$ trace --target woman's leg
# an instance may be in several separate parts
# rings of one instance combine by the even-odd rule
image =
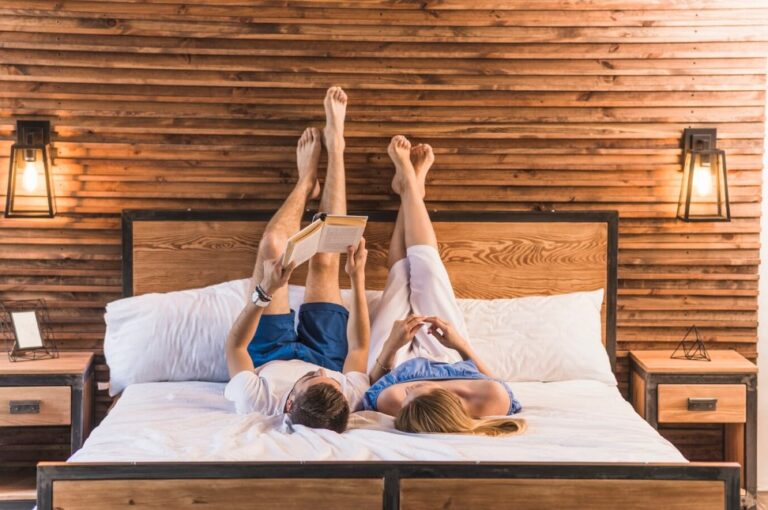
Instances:
[[[406,250],[404,213],[401,205],[399,209],[389,245],[387,262],[389,270],[388,278],[380,301],[372,305],[370,311],[372,319],[371,344],[369,355],[369,372],[378,357],[395,321],[403,319],[411,312],[409,279],[410,273]],[[425,178],[434,158],[416,157],[420,154],[427,154],[427,146],[418,146],[411,152],[414,156],[414,167],[423,196]],[[414,356],[409,345],[396,355],[395,364]],[[395,178],[392,182],[393,190],[400,196],[399,180]],[[431,156],[431,147],[429,152]]]
[[[433,150],[427,144],[414,147],[412,164],[410,144],[404,137],[394,137],[390,146],[389,153],[395,163],[396,171],[393,188],[400,191],[402,216],[405,232],[404,236],[410,272],[411,304],[414,313],[421,315],[435,315],[453,324],[460,333],[466,337],[466,328],[461,311],[458,307],[448,274],[439,256],[436,236],[424,202],[424,185],[426,173],[434,160]],[[460,358],[455,351],[447,351],[434,337],[421,330],[417,335],[416,347],[419,355],[442,361],[455,361]],[[417,167],[421,170],[418,174]]]
[[[389,146],[388,152],[395,165],[396,174],[393,180],[393,189],[400,194],[401,202],[401,207],[405,228],[404,236],[406,248],[417,245],[428,245],[437,249],[437,239],[424,202],[424,183],[427,172],[434,158],[431,147],[427,145],[419,145],[418,150],[414,147],[414,156],[419,155],[418,161],[421,172],[419,177],[411,160],[411,143],[403,136],[398,135],[393,138]]]

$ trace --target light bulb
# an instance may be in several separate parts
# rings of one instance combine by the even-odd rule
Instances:
[[[29,192],[32,192],[36,190],[38,185],[38,177],[37,166],[34,161],[26,162],[26,164],[22,176],[22,185],[25,190]]]
[[[697,167],[694,169],[693,182],[693,187],[696,193],[700,196],[707,196],[711,193],[713,185],[712,180],[712,175],[709,167]]]

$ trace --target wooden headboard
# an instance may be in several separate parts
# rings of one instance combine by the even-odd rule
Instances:
[[[603,312],[603,339],[613,367],[615,363],[617,284],[618,215],[614,212],[465,212],[444,211],[431,214],[439,242],[440,251],[458,297],[491,299],[563,293],[606,288]],[[167,210],[125,210],[123,214],[123,291],[125,296],[195,288],[251,275],[259,240],[272,213],[263,211]],[[367,275],[367,288],[382,289],[386,280],[386,253],[395,217],[395,212],[366,213],[370,218],[365,235],[369,252]],[[303,284],[306,273],[306,264],[292,277],[292,283]],[[340,275],[342,286],[348,286],[342,268]]]

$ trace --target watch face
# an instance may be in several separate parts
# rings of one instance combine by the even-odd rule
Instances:
[[[269,302],[261,301],[259,295],[257,291],[253,291],[251,298],[253,304],[260,307],[264,307],[268,306]]]

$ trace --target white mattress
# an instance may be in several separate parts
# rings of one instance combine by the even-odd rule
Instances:
[[[518,415],[528,420],[528,429],[523,435],[498,438],[460,435],[417,435],[401,433],[392,429],[392,419],[374,411],[353,414],[350,430],[343,434],[297,426],[292,434],[286,430],[279,418],[235,414],[232,404],[223,398],[224,384],[199,382],[150,383],[130,385],[110,413],[88,438],[83,448],[69,458],[71,462],[233,461],[342,460],[353,461],[376,460],[569,462],[687,462],[680,452],[637,415],[615,387],[598,382],[581,380],[549,383],[515,383],[511,386],[525,409]]]

